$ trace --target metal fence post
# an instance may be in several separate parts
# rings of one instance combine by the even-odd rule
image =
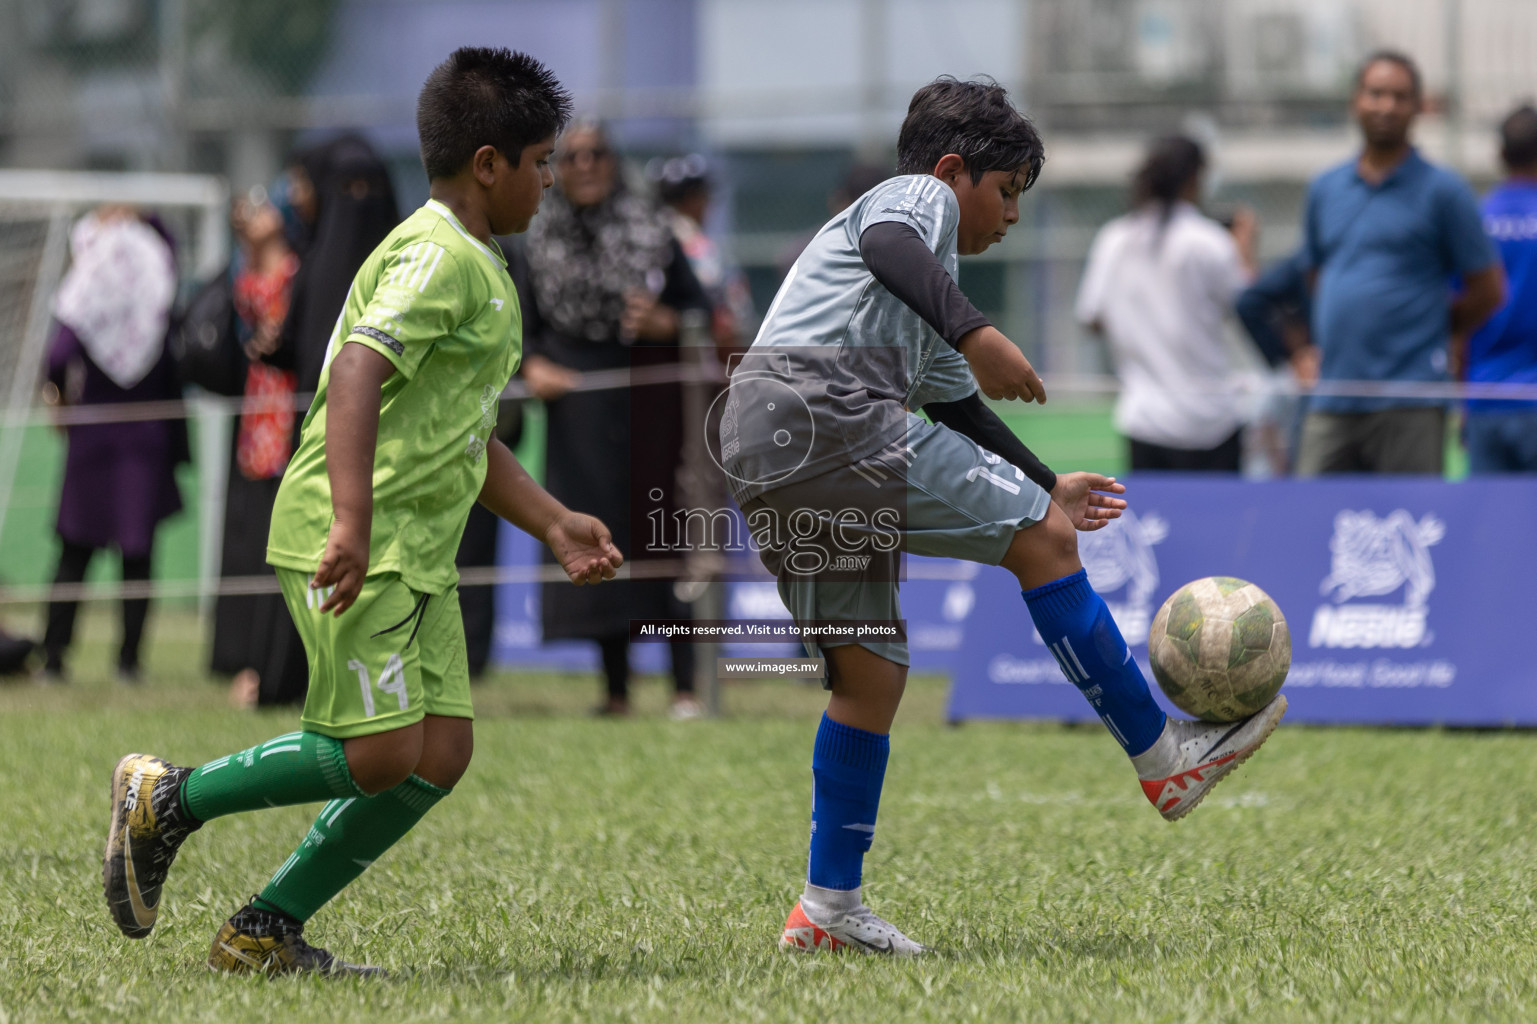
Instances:
[[[678,483],[684,509],[713,509],[725,499],[721,478],[714,470],[706,433],[709,428],[709,412],[720,371],[709,329],[709,313],[702,310],[684,310],[680,320],[681,361],[690,373],[682,385],[684,438]],[[700,545],[685,550],[686,578],[677,584],[692,597],[696,619],[719,620],[724,617],[724,587],[720,579],[724,552],[710,549],[709,524]],[[710,717],[720,715],[720,693],[716,674],[720,645],[714,641],[696,642],[695,690]]]

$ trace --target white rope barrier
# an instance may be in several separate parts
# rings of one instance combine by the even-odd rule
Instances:
[[[42,406],[34,408],[14,421],[27,425],[47,425],[70,426],[194,418],[214,411],[233,415],[263,413],[285,408],[290,402],[270,397],[252,398],[203,395],[194,400],[179,399],[150,402]],[[595,371],[577,375],[577,381],[569,393],[597,392],[667,384],[725,384],[726,378],[722,372],[706,372],[681,364],[667,364],[658,366]],[[515,378],[501,395],[507,399],[521,399],[533,397],[523,381]],[[294,411],[302,414],[308,410],[314,397],[310,392],[293,395],[291,402]]]
[[[22,585],[0,588],[0,606],[101,600],[182,598],[278,594],[281,586],[273,574],[222,577],[208,582],[193,580],[161,580],[94,583]],[[716,551],[699,560],[678,559],[629,561],[617,571],[615,579],[674,579],[692,581],[721,577],[756,582],[773,582],[774,578],[752,557],[723,557]],[[459,568],[459,587],[510,584],[571,583],[560,566],[545,564],[531,566],[488,566]],[[902,579],[963,581],[974,578],[980,567],[969,563],[934,562],[906,563]]]
[[[1465,382],[1398,383],[1357,380],[1320,382],[1309,389],[1292,382],[1265,379],[1186,387],[1182,393],[1193,396],[1223,394],[1276,395],[1297,398],[1314,396],[1386,398],[1443,401],[1496,400],[1537,403],[1537,384]],[[262,413],[285,407],[288,403],[270,398],[201,396],[195,401],[181,400],[77,406],[38,406],[10,421],[14,424],[71,426],[193,418],[213,411],[233,415]],[[666,384],[725,384],[728,380],[722,372],[669,363],[661,366],[597,371],[580,374],[568,393],[588,393]],[[1121,391],[1120,379],[1109,375],[1066,375],[1044,379],[1049,397],[1111,396]],[[534,397],[523,382],[515,378],[501,396],[506,399],[524,399]],[[295,394],[291,402],[296,413],[307,412],[314,395]]]

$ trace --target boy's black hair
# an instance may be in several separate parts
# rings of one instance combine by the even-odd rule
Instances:
[[[1537,110],[1530,104],[1524,104],[1508,114],[1501,125],[1501,158],[1506,167],[1512,170],[1531,171],[1537,164]]]
[[[462,47],[430,73],[418,98],[417,121],[422,161],[430,179],[451,177],[461,171],[481,146],[494,146],[516,168],[524,148],[556,134],[570,121],[572,98],[545,66],[528,55],[503,48]]]
[[[1187,186],[1201,174],[1205,167],[1205,155],[1200,145],[1188,137],[1176,135],[1159,138],[1152,143],[1133,180],[1132,198],[1135,207],[1154,201],[1160,205],[1163,218],[1167,219]]]
[[[913,97],[898,137],[898,174],[929,174],[940,159],[951,152],[962,157],[975,186],[986,171],[1026,169],[1025,190],[1035,183],[1044,161],[1044,145],[1032,122],[1012,105],[1004,88],[986,76],[963,82],[947,74],[919,89]]]
[[[1423,90],[1421,72],[1413,59],[1401,51],[1390,49],[1379,49],[1370,53],[1358,66],[1355,77],[1355,90],[1359,92],[1364,82],[1365,73],[1376,63],[1385,62],[1396,64],[1404,70],[1410,78],[1413,95],[1417,100],[1423,96]]]

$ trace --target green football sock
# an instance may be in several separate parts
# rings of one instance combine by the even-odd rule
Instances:
[[[413,775],[395,787],[375,796],[334,800],[323,808],[303,842],[276,872],[253,903],[260,909],[276,910],[304,922],[408,832],[440,800],[450,792]]]
[[[331,798],[363,795],[349,773],[342,741],[312,732],[291,732],[239,753],[216,759],[194,770],[182,784],[182,808],[200,821],[247,810],[316,802]]]

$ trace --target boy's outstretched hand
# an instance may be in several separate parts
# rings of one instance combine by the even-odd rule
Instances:
[[[1113,478],[1087,472],[1058,474],[1056,484],[1051,493],[1051,499],[1066,512],[1075,529],[1086,532],[1101,529],[1120,516],[1128,502],[1111,495],[1125,493],[1125,486]]]
[[[957,343],[957,348],[968,362],[983,394],[992,399],[1046,402],[1046,395],[1042,381],[1021,351],[1004,335],[992,326],[984,325],[966,333]]]
[[[322,614],[334,612],[338,617],[352,605],[360,594],[368,568],[370,552],[369,532],[355,529],[338,517],[331,524],[324,553],[310,584],[312,590],[332,589],[319,608]]]
[[[599,520],[589,515],[568,511],[554,520],[546,531],[544,539],[553,552],[573,584],[595,583],[614,578],[616,570],[623,564],[623,556],[612,543],[610,530]]]

